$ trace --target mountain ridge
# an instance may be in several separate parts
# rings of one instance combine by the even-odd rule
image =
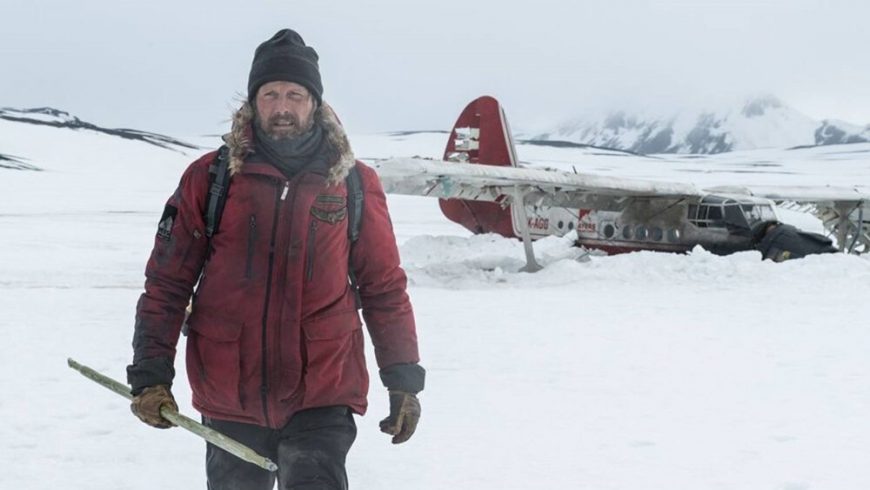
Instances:
[[[870,142],[870,125],[863,127],[834,119],[815,120],[803,114],[772,95],[763,95],[745,99],[742,103],[715,110],[705,109],[685,110],[666,115],[631,112],[624,110],[612,111],[597,119],[587,116],[564,121],[551,130],[531,134],[529,140],[560,140],[629,151],[641,154],[667,153],[710,154],[767,148],[784,148]]]
[[[181,149],[195,150],[202,149],[198,146],[169,136],[156,133],[126,128],[106,128],[84,121],[60,109],[45,107],[19,109],[8,107],[0,107],[0,119],[15,122],[76,130],[90,130],[135,141],[139,141],[173,151],[182,151]],[[15,158],[7,155],[7,160]]]

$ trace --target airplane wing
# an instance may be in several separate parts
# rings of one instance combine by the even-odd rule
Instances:
[[[542,205],[566,205],[585,196],[596,195],[614,197],[680,198],[710,194],[742,195],[766,198],[778,203],[787,202],[813,204],[823,207],[849,206],[857,207],[870,201],[870,186],[719,186],[700,189],[691,184],[604,176],[549,170],[472,164],[421,158],[394,158],[372,162],[387,193],[499,202],[518,188],[525,194],[541,195]]]
[[[814,215],[821,219],[825,228],[831,233],[837,235],[839,244],[863,244],[864,248],[870,248],[870,211],[864,212],[870,199],[870,188],[864,186],[723,186],[700,189],[691,184],[610,177],[560,171],[474,164],[419,158],[394,158],[371,163],[378,173],[386,192],[392,193],[442,198],[497,202],[505,204],[520,200],[527,204],[582,208],[603,200],[626,199],[632,198],[681,199],[711,194],[752,196],[769,199],[777,203],[792,202],[812,205]]]
[[[384,186],[386,192],[402,194],[484,201],[502,202],[508,196],[516,196],[518,191],[529,202],[549,206],[566,206],[586,204],[597,196],[609,198],[651,197],[679,199],[690,196],[702,196],[703,192],[691,184],[641,180],[537,169],[474,164],[417,158],[395,158],[372,162]]]
[[[767,198],[777,202],[792,202],[825,205],[834,205],[834,203],[850,203],[856,204],[870,201],[870,187],[864,186],[821,186],[721,186],[705,189],[714,193],[740,194]]]

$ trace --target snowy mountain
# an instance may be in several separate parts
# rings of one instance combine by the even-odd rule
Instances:
[[[675,153],[709,154],[765,148],[781,148],[863,142],[870,142],[870,126],[861,127],[835,120],[815,120],[801,113],[775,97],[767,95],[748,99],[741,104],[721,109],[688,110],[668,115],[620,111],[612,112],[601,118],[578,118],[563,123],[551,130],[535,134],[532,139],[549,140],[563,140],[630,151],[644,154]]]
[[[0,194],[6,197],[0,201],[0,213],[30,213],[37,209],[68,213],[105,209],[121,213],[142,212],[161,207],[173,188],[165,182],[177,182],[182,168],[206,150],[198,146],[217,146],[220,140],[196,139],[196,145],[167,136],[131,129],[108,129],[83,121],[62,111],[46,108],[28,110],[0,109]],[[143,201],[142,194],[150,194],[154,200]],[[19,194],[18,189],[28,189]]]
[[[82,120],[64,111],[48,107],[24,109],[18,109],[5,107],[0,109],[0,119],[13,122],[76,130],[86,130],[98,132],[134,141],[140,141],[163,148],[179,151],[197,149],[197,146],[171,137],[154,133],[132,129],[120,128],[104,128]],[[9,168],[29,169],[28,164],[21,162],[19,158],[0,154],[0,165]]]
[[[870,141],[870,123],[863,128],[843,121],[831,120],[824,120],[819,128],[814,133],[816,145],[843,144],[850,144]]]

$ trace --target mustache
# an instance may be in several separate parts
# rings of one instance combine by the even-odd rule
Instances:
[[[267,126],[273,126],[277,124],[291,124],[298,127],[300,125],[297,117],[292,114],[278,114],[270,117],[267,121]]]

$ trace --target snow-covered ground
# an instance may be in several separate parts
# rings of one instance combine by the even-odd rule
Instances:
[[[410,443],[394,447],[376,426],[387,410],[385,391],[373,381],[369,416],[358,419],[360,430],[348,464],[353,489],[676,489],[865,490],[870,487],[870,383],[869,258],[829,254],[781,264],[762,263],[752,251],[721,258],[698,249],[687,256],[645,253],[610,257],[586,256],[570,246],[570,238],[551,238],[536,245],[546,269],[534,274],[517,273],[524,260],[520,243],[493,236],[474,236],[443,218],[434,200],[391,195],[390,203],[417,317],[422,357],[428,372],[421,425]],[[180,429],[158,431],[144,426],[129,413],[127,402],[65,367],[68,356],[122,381],[130,359],[133,315],[159,216],[183,169],[194,157],[99,134],[0,122],[0,152],[25,158],[44,172],[0,170],[0,487],[4,489],[160,489],[204,488],[204,443]],[[697,159],[597,156],[588,151],[520,146],[519,157],[535,164],[578,166],[576,170],[708,184],[870,184],[870,149],[867,144],[824,149],[755,152]],[[360,157],[407,155],[440,156],[446,134],[421,134],[402,137],[362,134],[352,140]],[[174,391],[183,412],[193,415],[182,361]]]

